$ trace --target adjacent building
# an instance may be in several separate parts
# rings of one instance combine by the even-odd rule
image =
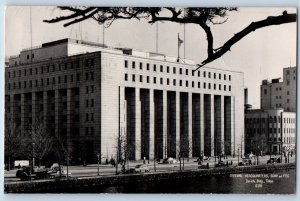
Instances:
[[[229,155],[234,154],[241,141],[244,130],[244,98],[243,73],[208,67],[204,67],[194,72],[195,64],[187,59],[177,63],[177,58],[155,53],[143,52],[130,49],[105,47],[101,44],[69,39],[64,39],[43,44],[38,47],[22,50],[20,54],[9,59],[9,67],[5,67],[5,112],[8,117],[7,124],[13,124],[25,135],[25,131],[28,126],[37,122],[43,124],[53,135],[66,137],[68,147],[72,152],[71,160],[85,160],[89,162],[95,162],[99,153],[102,159],[116,157],[118,140],[121,136],[125,136],[129,159],[138,160],[145,157],[151,159],[155,158],[178,157],[179,152],[191,157],[198,157],[202,154],[209,156],[225,153]]]

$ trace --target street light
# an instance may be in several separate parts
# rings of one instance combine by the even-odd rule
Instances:
[[[97,156],[97,160],[98,168],[97,174],[99,177],[99,164],[100,154],[98,152]]]

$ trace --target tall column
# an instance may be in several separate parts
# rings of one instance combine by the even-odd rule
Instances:
[[[140,94],[140,90],[141,89],[137,88],[135,90],[135,99],[136,103],[135,104],[136,108],[135,113],[135,124],[136,128],[135,131],[135,160],[141,160],[141,107]]]
[[[221,128],[221,148],[222,154],[225,154],[225,146],[224,141],[225,143],[224,138],[225,133],[224,130],[224,108],[225,110],[224,105],[224,97],[225,96],[221,95],[221,104],[220,102],[221,106],[220,108],[221,110],[221,126],[220,124]]]
[[[200,95],[200,150],[202,151],[200,151],[203,156],[204,154],[204,95],[202,92]]]
[[[193,143],[192,145],[192,129],[193,131],[192,126],[192,93],[190,93],[192,92],[188,93],[188,143],[189,147],[188,152],[189,150],[188,156],[191,157],[192,157],[192,149],[193,151],[192,147]]]
[[[176,91],[176,158],[178,158],[178,156],[180,149],[180,92]]]
[[[55,90],[55,94],[54,98],[55,102],[55,133],[57,137],[59,133],[59,123],[60,125],[59,118],[59,107],[60,103],[59,90]]]
[[[33,125],[35,123],[39,120],[37,114],[37,106],[38,108],[37,103],[36,92],[32,92],[32,121]],[[38,122],[41,124],[44,122]]]
[[[44,91],[43,94],[43,122],[45,127],[47,127],[47,116],[49,115],[48,112],[48,100],[47,91]]]
[[[68,88],[67,91],[67,146],[69,151],[70,149],[71,144],[70,140],[71,136],[72,123],[71,119],[72,117],[71,115],[72,111],[72,107],[70,106],[72,106],[71,101],[72,103],[72,92],[71,88]]]
[[[20,130],[23,135],[25,132],[25,94],[23,93],[20,94],[21,100],[20,98],[21,113],[20,118],[21,116],[21,125]]]
[[[232,127],[231,132],[231,154],[236,154],[235,151],[239,148],[235,146],[237,145],[235,144],[238,144],[238,142],[236,142],[235,137],[235,127],[236,129],[235,122],[236,122],[235,119],[235,97],[233,96],[231,96],[231,129]],[[265,128],[268,129],[268,127]]]
[[[211,109],[211,123],[210,121],[211,125],[211,143],[212,147],[211,152],[211,156],[214,156],[215,154],[215,152],[214,152],[216,144],[215,143],[215,135],[214,137],[215,132],[214,123],[215,125],[214,110],[215,112],[214,105],[214,96],[213,94],[209,95],[211,96],[210,102],[211,101],[210,105]]]
[[[154,91],[153,89],[149,89],[149,111],[150,115],[149,124],[149,155],[150,159],[153,159],[154,157],[154,145],[155,141],[154,130]]]
[[[163,92],[163,158],[166,158],[167,156],[167,92],[165,89]]]

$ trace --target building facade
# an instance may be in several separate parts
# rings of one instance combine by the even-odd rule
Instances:
[[[290,152],[295,150],[296,136],[296,116],[295,112],[286,112],[282,109],[265,110],[263,109],[255,109],[251,110],[246,110],[245,115],[245,153],[248,154],[252,153],[255,154],[279,154],[283,152]]]
[[[10,118],[6,123],[14,124],[21,132],[25,131],[27,126],[37,122],[41,123],[54,135],[66,137],[69,148],[72,152],[72,160],[83,159],[89,162],[96,161],[98,152],[104,158],[116,157],[118,140],[121,136],[125,136],[129,158],[131,160],[139,160],[145,157],[151,159],[155,158],[176,157],[181,153],[190,157],[197,157],[202,154],[209,156],[222,153],[233,154],[242,138],[244,127],[243,73],[206,67],[194,72],[195,65],[190,61],[176,62],[176,58],[160,54],[142,52],[129,49],[119,49],[104,47],[98,44],[82,41],[67,39],[42,44],[42,46],[21,51],[20,55],[9,58],[9,66],[5,70],[5,99],[6,115]]]
[[[297,74],[296,67],[289,67],[283,69],[283,80],[281,83],[280,80],[282,78],[272,79],[271,83],[267,80],[262,80],[261,91],[261,109],[271,109],[282,108],[286,111],[296,112],[296,76]]]

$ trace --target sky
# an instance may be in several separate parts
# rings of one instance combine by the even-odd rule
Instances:
[[[260,85],[262,80],[282,77],[282,68],[296,65],[297,27],[297,23],[290,23],[288,24],[267,27],[256,31],[248,35],[232,47],[230,52],[228,52],[221,58],[207,65],[213,67],[244,72],[244,85],[248,88],[249,94],[249,102],[255,108],[260,108]],[[37,46],[43,43],[64,38],[73,38],[103,43],[103,27],[93,20],[88,20],[79,24],[75,24],[68,27],[63,27],[63,23],[48,24],[43,22],[44,19],[50,19],[65,14],[55,7],[31,7],[32,13],[32,45]],[[151,25],[144,20],[120,20],[114,22],[110,27],[105,29],[104,39],[105,45],[116,47],[128,47],[144,51],[156,52],[156,25]],[[226,23],[219,25],[212,25],[211,29],[214,35],[214,48],[219,47],[231,37],[254,21],[262,20],[269,16],[273,16],[280,15],[285,9],[290,13],[296,13],[296,8],[271,8],[263,7],[259,8],[251,7],[246,8],[240,7],[237,12],[230,12],[227,17],[228,19]],[[23,49],[31,46],[30,23],[30,7],[7,7],[6,11],[5,38],[5,56],[17,55]],[[206,58],[206,38],[203,30],[198,25],[186,25],[186,34],[184,42],[186,52],[185,57],[199,63]],[[158,52],[172,56],[177,56],[177,33],[183,39],[184,26],[175,23],[165,22],[164,23],[158,22]],[[183,47],[179,53],[183,56]]]

